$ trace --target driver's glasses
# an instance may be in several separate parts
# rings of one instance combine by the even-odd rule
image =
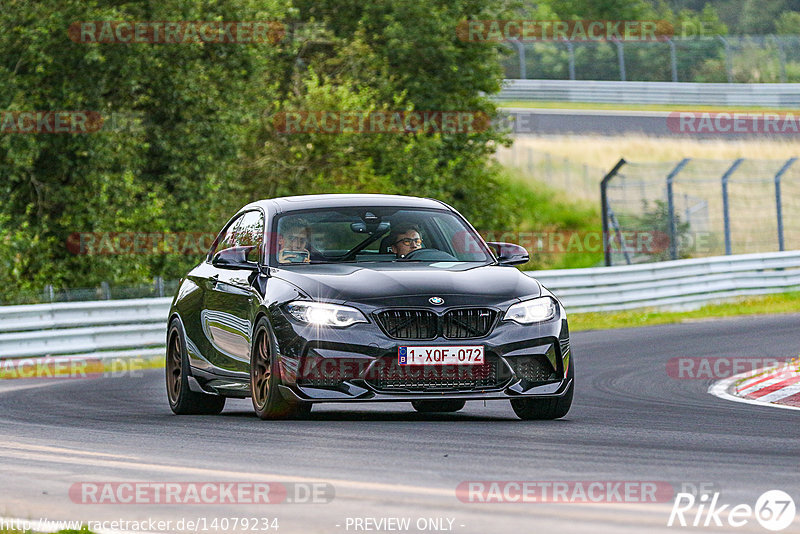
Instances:
[[[301,248],[306,246],[308,240],[305,235],[285,235],[285,240],[288,245],[293,248]]]
[[[397,244],[401,243],[404,245],[409,247],[414,246],[418,247],[422,245],[422,239],[420,238],[404,238],[395,242],[395,244]]]

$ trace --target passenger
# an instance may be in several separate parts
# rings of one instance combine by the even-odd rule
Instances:
[[[281,225],[281,229],[278,236],[278,263],[310,263],[310,254],[308,248],[310,229],[307,222],[301,219],[293,219]]]

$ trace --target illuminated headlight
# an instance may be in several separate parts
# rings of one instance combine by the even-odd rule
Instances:
[[[286,310],[296,319],[302,322],[318,326],[326,326],[345,327],[357,323],[366,323],[367,321],[363,314],[357,309],[350,307],[326,303],[303,301],[293,301],[286,306]]]
[[[558,306],[555,300],[550,297],[540,297],[512,305],[505,314],[504,320],[512,320],[521,324],[529,324],[546,321],[552,319],[556,314],[558,310]]]

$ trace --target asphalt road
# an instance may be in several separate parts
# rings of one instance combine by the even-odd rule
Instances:
[[[507,402],[473,402],[454,415],[416,415],[407,403],[316,407],[307,421],[262,422],[253,415],[249,401],[230,402],[221,416],[172,416],[166,401],[161,370],[144,371],[138,376],[92,380],[10,380],[0,383],[0,515],[31,518],[102,520],[172,520],[199,518],[265,517],[278,519],[279,532],[444,532],[416,521],[434,518],[456,533],[554,532],[633,533],[654,531],[767,532],[752,518],[743,528],[666,528],[673,499],[655,503],[468,503],[456,498],[455,489],[462,481],[653,481],[670,484],[674,489],[703,484],[720,493],[719,503],[753,505],[760,494],[769,489],[783,489],[800,505],[800,434],[798,412],[733,403],[706,393],[710,380],[680,380],[668,377],[665,363],[674,356],[792,356],[800,353],[800,314],[572,334],[578,382],[572,411],[563,421],[519,422]],[[332,485],[336,496],[326,504],[213,505],[79,504],[70,500],[69,488],[77,482],[157,482],[196,481],[283,482],[324,482]],[[355,518],[411,518],[410,529],[356,530]],[[800,530],[800,517],[785,532]],[[189,532],[172,527],[169,532]]]
[[[511,133],[518,135],[617,135],[640,134],[657,137],[672,137],[688,139],[750,139],[772,137],[779,139],[798,139],[800,132],[792,129],[793,123],[785,125],[782,117],[779,127],[770,124],[765,134],[763,121],[755,130],[751,127],[752,117],[735,125],[729,117],[718,123],[704,121],[702,113],[695,115],[682,127],[678,118],[671,118],[672,112],[646,111],[559,109],[504,108],[501,110],[508,115],[501,123],[507,127]],[[783,133],[775,133],[776,129]]]

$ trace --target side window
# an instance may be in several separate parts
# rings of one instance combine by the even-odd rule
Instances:
[[[251,211],[244,214],[240,222],[237,226],[235,234],[235,246],[250,246],[254,247],[247,255],[248,261],[257,262],[259,259],[260,250],[263,243],[264,227],[264,219],[262,213],[258,211]]]
[[[219,251],[235,246],[235,241],[237,229],[241,222],[244,216],[240,216],[230,224],[224,232],[224,234],[219,237],[216,245],[209,256],[211,257]]]

